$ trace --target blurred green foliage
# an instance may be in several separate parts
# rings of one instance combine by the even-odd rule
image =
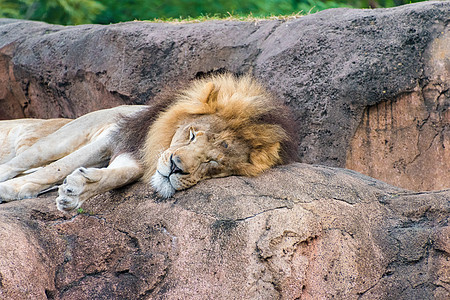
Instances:
[[[71,25],[95,22],[96,17],[101,13],[107,9],[100,1],[90,0],[0,0],[0,17],[13,18],[18,18],[44,21],[49,23],[53,23],[67,25]]]
[[[288,15],[299,12],[310,13],[330,8],[343,7],[365,8],[390,7],[424,0],[265,0],[141,0],[18,0],[0,0],[0,17],[30,19],[65,25],[71,25],[87,23],[95,23],[106,24],[134,20],[142,20],[165,19],[212,16],[225,17],[229,15],[235,15],[239,16],[251,14],[255,17],[261,17],[281,15]]]

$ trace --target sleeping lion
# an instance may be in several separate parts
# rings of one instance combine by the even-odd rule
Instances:
[[[276,165],[296,160],[296,144],[292,138],[295,134],[288,110],[249,76],[236,77],[227,73],[194,81],[188,88],[175,95],[161,99],[148,106],[133,105],[116,107],[93,112],[75,119],[52,119],[48,120],[26,119],[0,121],[0,202],[34,197],[60,184],[56,201],[58,210],[69,211],[78,208],[87,199],[104,192],[139,180],[148,181],[161,197],[170,197],[177,191],[189,188],[204,179],[234,175],[255,176]]]

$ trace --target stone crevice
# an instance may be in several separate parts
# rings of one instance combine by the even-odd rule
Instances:
[[[239,218],[232,221],[236,222],[243,222],[251,220],[251,219],[267,213],[272,212],[277,210],[288,209],[292,209],[292,206],[290,206],[284,205],[286,206],[281,206],[272,208],[265,210],[259,212],[250,216],[245,217],[243,218]]]

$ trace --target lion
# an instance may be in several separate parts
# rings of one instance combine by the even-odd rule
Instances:
[[[149,183],[160,197],[169,198],[177,191],[187,189],[206,179],[235,175],[242,176],[256,176],[277,165],[295,161],[297,157],[294,123],[286,106],[277,100],[252,77],[248,75],[238,77],[228,73],[195,80],[186,88],[175,94],[156,100],[150,105],[126,105],[92,112],[73,120],[67,119],[54,119],[46,120],[28,119],[0,121],[0,139],[2,143],[0,154],[0,200],[4,202],[35,197],[51,189],[58,189],[57,208],[65,212],[77,209],[88,199],[94,196],[139,180]]]

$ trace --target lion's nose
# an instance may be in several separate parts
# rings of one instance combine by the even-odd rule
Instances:
[[[177,164],[177,161],[179,165],[180,161],[179,157],[176,157],[174,158],[173,154],[171,154],[170,159],[170,172],[169,176],[172,174],[181,174],[185,175],[188,173],[185,173]]]

